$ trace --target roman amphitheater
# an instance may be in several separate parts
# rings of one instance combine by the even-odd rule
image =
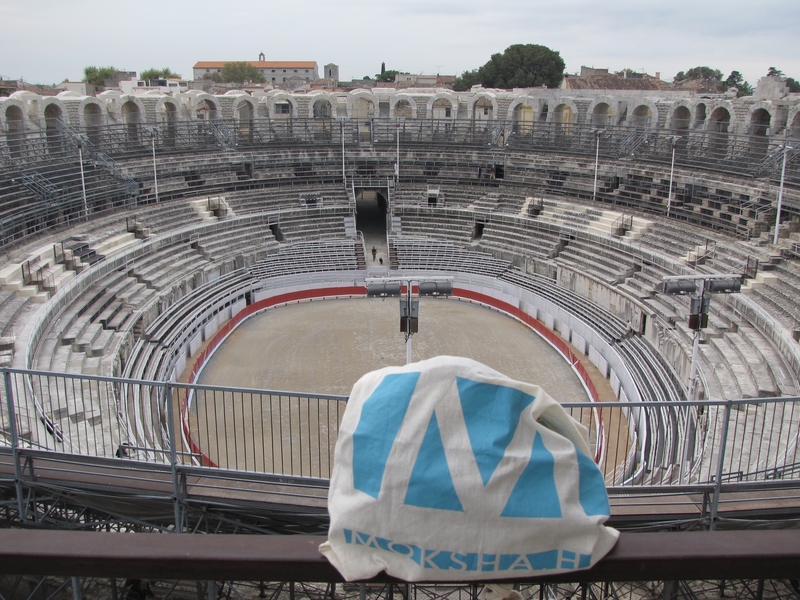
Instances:
[[[782,80],[764,78],[753,97],[675,92],[531,90],[365,90],[311,93],[131,95],[108,92],[89,98],[66,92],[52,98],[21,91],[0,100],[0,352],[4,362],[0,419],[0,504],[6,525],[149,531],[324,533],[327,527],[326,497],[332,452],[348,389],[360,372],[405,361],[396,301],[367,298],[368,279],[389,278],[417,288],[424,279],[452,280],[452,296],[423,299],[413,358],[464,352],[520,379],[560,373],[567,409],[587,426],[596,460],[606,476],[614,527],[723,529],[800,518],[800,300],[800,94],[787,94]],[[224,355],[258,320],[270,327],[233,359]],[[251,372],[287,377],[252,379]]]

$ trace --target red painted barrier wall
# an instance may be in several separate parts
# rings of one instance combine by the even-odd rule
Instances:
[[[198,374],[212,353],[243,320],[262,310],[284,304],[317,298],[328,298],[357,296],[362,297],[366,295],[366,286],[346,286],[340,287],[322,288],[285,293],[261,300],[246,307],[221,327],[195,359],[188,379],[188,383],[194,383]],[[512,305],[491,296],[460,288],[454,288],[453,296],[475,301],[506,313],[525,323],[552,344],[571,364],[583,382],[593,402],[598,402],[597,390],[586,369],[569,346],[559,335],[547,328],[544,324]],[[183,431],[192,452],[200,456],[202,465],[216,467],[219,466],[205,454],[191,436],[187,414],[189,390],[187,390],[181,408],[181,419]],[[598,461],[602,453],[603,425],[601,413],[596,411],[599,427],[598,442],[594,461]],[[412,286],[412,290],[416,292],[416,286]]]

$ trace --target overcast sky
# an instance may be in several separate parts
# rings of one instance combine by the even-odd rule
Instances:
[[[719,69],[726,75],[738,69],[752,85],[773,66],[800,81],[800,0],[727,0],[683,1],[565,0],[545,2],[534,0],[281,0],[144,0],[101,2],[94,0],[0,0],[0,76],[48,84],[81,79],[86,65],[109,66],[139,72],[152,67],[168,67],[190,79],[194,63],[201,60],[255,60],[262,51],[268,60],[314,60],[321,66],[330,62],[338,64],[342,81],[379,73],[382,60],[387,68],[419,73],[456,74],[482,66],[492,55],[517,42],[541,44],[561,53],[569,73],[577,72],[582,65],[644,71],[670,80],[678,71],[701,65]]]

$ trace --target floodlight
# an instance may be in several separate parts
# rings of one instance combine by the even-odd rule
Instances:
[[[740,291],[741,287],[741,281],[738,279],[715,279],[706,281],[706,291],[713,293],[735,293]]]
[[[367,284],[367,297],[379,297],[383,298],[390,297],[401,297],[401,287],[399,282],[372,282]]]
[[[425,296],[447,296],[452,295],[453,289],[452,283],[448,281],[423,281],[419,283],[419,288],[418,293],[420,297]]]
[[[695,294],[697,291],[697,286],[695,282],[690,280],[672,280],[659,283],[656,287],[656,292],[670,295],[683,294]]]

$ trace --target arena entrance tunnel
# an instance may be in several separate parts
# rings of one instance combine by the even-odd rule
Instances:
[[[388,187],[383,188],[369,187],[354,187],[354,191],[356,203],[356,229],[363,234],[365,246],[368,250],[374,247],[376,251],[371,262],[369,257],[365,258],[369,265],[379,260],[380,265],[386,264],[388,267],[388,245],[387,241],[388,219]]]
[[[387,189],[383,188],[355,188],[356,210],[356,223],[357,229],[363,232],[365,236],[369,233],[379,234],[385,236],[387,225],[386,219],[388,210],[387,193]]]

